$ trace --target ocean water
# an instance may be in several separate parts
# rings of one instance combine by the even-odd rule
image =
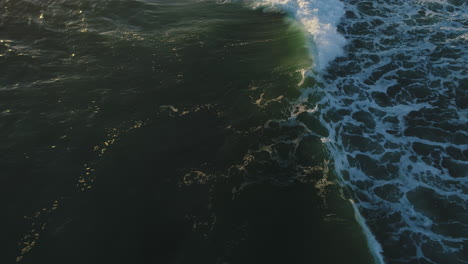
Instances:
[[[5,263],[407,263],[467,263],[468,217],[468,116],[468,3],[460,0],[435,1],[271,0],[228,1],[200,0],[96,0],[0,0],[0,197],[2,209],[0,262]]]

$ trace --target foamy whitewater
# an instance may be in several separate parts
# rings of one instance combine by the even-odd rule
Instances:
[[[467,201],[468,195],[468,109],[467,78],[468,46],[468,15],[466,1],[399,1],[381,0],[369,2],[348,0],[343,2],[332,0],[258,0],[253,6],[285,12],[301,23],[311,36],[311,48],[315,62],[314,69],[319,73],[310,76],[320,81],[324,88],[309,87],[297,103],[296,108],[309,108],[308,112],[317,116],[329,130],[330,136],[324,140],[334,160],[335,168],[343,183],[354,195],[359,212],[357,216],[376,256],[376,262],[401,263],[468,263],[465,245],[468,239]],[[311,105],[307,99],[310,94],[320,94],[323,99],[317,104]],[[384,258],[379,254],[382,247]],[[360,218],[361,213],[366,220]]]

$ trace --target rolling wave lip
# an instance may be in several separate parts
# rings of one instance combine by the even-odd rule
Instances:
[[[343,3],[337,0],[255,0],[249,4],[253,8],[263,8],[268,11],[277,11],[286,13],[299,22],[310,35],[309,48],[314,58],[314,62],[313,68],[320,72],[326,70],[330,62],[340,56],[344,55],[343,47],[347,44],[346,39],[337,31],[337,27],[341,19],[345,13]]]
[[[371,251],[371,253],[374,258],[376,264],[384,264],[385,262],[383,258],[382,252],[383,252],[381,245],[378,242],[367,225],[365,220],[363,216],[360,214],[359,210],[356,206],[354,201],[350,198],[350,204],[351,202],[353,208],[356,221],[359,223],[368,242],[368,245]]]
[[[346,39],[337,31],[337,27],[345,13],[344,5],[341,1],[335,0],[253,0],[249,5],[253,8],[262,8],[267,11],[282,12],[293,18],[300,23],[307,32],[310,39],[309,43],[309,47],[313,60],[313,64],[310,69],[302,73],[304,79],[306,74],[312,76],[323,82],[322,73],[326,72],[330,62],[339,57],[344,55],[344,48],[347,43]],[[350,200],[355,214],[355,218],[361,227],[367,241],[367,245],[376,264],[384,264],[385,262],[382,253],[382,247],[376,239],[354,202]],[[307,94],[310,93],[310,89],[306,89],[303,94],[298,100],[298,102],[307,98]]]

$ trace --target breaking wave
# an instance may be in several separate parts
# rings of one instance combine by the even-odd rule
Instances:
[[[468,239],[467,186],[468,158],[468,78],[466,64],[468,60],[468,19],[467,4],[463,1],[392,1],[388,0],[368,1],[272,0],[258,0],[252,6],[285,12],[301,23],[310,35],[312,56],[315,61],[312,70],[304,75],[314,79],[317,84],[304,90],[303,95],[296,103],[296,108],[313,109],[304,111],[316,116],[329,131],[329,137],[324,140],[334,160],[336,172],[355,199],[355,205],[374,234],[367,233],[370,242],[375,235],[380,244],[368,242],[376,254],[382,249],[387,263],[468,263],[468,254],[464,246]],[[317,103],[310,99],[317,96],[321,98]]]

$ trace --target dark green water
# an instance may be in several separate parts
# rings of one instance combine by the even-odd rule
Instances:
[[[310,135],[303,127],[288,123],[292,103],[300,94],[301,71],[312,64],[301,28],[281,15],[247,9],[238,4],[223,5],[209,1],[1,1],[0,30],[0,189],[3,211],[1,263],[219,263],[373,263],[372,259],[350,204],[342,193],[329,169],[329,157],[319,137]],[[304,116],[306,125],[318,134],[326,134],[316,119]]]

